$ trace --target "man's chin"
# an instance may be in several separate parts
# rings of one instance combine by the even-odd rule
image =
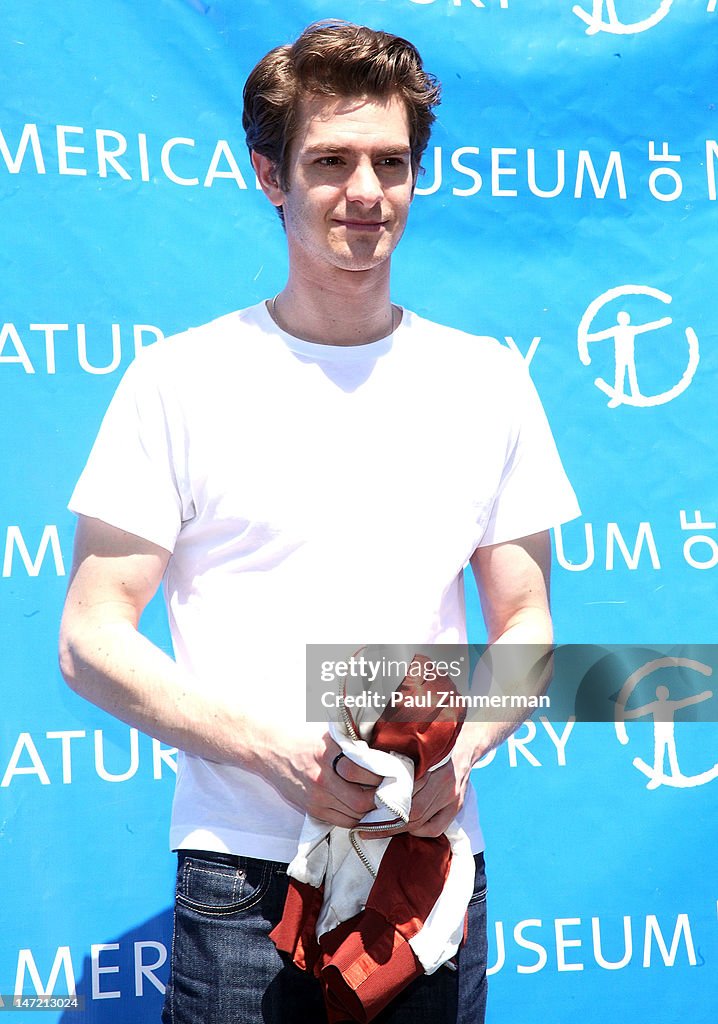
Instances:
[[[394,248],[382,247],[369,251],[364,248],[361,252],[360,247],[333,252],[333,261],[338,268],[350,271],[360,272],[372,270],[388,261]]]

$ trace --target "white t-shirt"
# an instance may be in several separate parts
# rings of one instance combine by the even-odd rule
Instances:
[[[298,340],[277,329],[263,303],[157,343],[142,352],[120,382],[69,508],[147,539],[172,552],[163,584],[177,663],[201,685],[242,698],[253,711],[277,719],[305,719],[305,644],[462,643],[466,640],[462,571],[476,547],[527,536],[580,514],[539,401],[522,360],[493,339],[474,337],[406,312],[392,336],[361,346],[322,345]],[[172,848],[192,847],[285,861],[294,855],[303,817],[257,774],[180,753],[170,838]],[[482,845],[473,790],[462,821],[478,851]]]

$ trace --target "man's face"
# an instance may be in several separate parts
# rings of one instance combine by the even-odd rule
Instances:
[[[291,260],[296,268],[326,268],[327,264],[348,271],[367,271],[387,261],[404,231],[413,190],[408,120],[404,102],[394,94],[385,100],[314,96],[303,99],[298,132],[292,144],[288,173],[289,187],[281,196]]]

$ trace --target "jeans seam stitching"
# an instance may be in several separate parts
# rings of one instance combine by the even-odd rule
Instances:
[[[171,948],[170,961],[170,974],[168,979],[168,983],[170,987],[169,1002],[169,1006],[170,1024],[174,1024],[175,1018],[175,993],[176,989],[173,976],[176,961],[175,956],[175,950],[177,927],[176,917],[173,914],[173,922]]]
[[[482,890],[478,892],[473,894],[469,901],[469,905],[475,904],[481,902],[486,899],[487,893],[487,887]]]

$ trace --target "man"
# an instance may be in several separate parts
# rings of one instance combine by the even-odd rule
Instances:
[[[80,515],[73,572],[62,629],[61,664],[69,685],[101,707],[182,751],[170,835],[179,857],[173,960],[163,1019],[176,1022],[324,1021],[317,981],[283,960],[267,936],[281,915],[291,861],[305,814],[348,829],[373,807],[378,777],[338,757],[339,748],[323,726],[304,722],[304,655],[306,643],[460,643],[466,640],[461,569],[470,562],[478,581],[490,642],[546,642],[552,636],[548,606],[549,527],[578,513],[539,404],[523,364],[491,339],[477,339],[429,322],[391,303],[390,258],[404,230],[439,93],[412,45],[396,36],[332,21],[309,27],[294,44],[271,51],[252,72],[245,88],[244,123],[256,177],[284,224],[289,255],[288,283],[273,299],[151,347],[130,368],[118,389],[70,506]],[[463,729],[449,761],[415,787],[408,830],[418,836],[440,836],[456,816],[475,844],[476,886],[457,972],[444,968],[411,984],[377,1021],[481,1021],[485,996],[485,935],[483,847],[469,774],[473,764],[505,736],[505,727],[474,724]],[[163,580],[177,661],[159,651],[137,631],[140,614]]]

